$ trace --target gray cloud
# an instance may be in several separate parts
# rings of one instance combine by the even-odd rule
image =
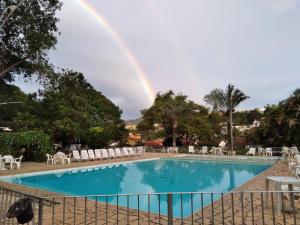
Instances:
[[[204,95],[212,89],[217,87],[224,88],[228,83],[232,83],[247,93],[251,98],[240,107],[244,108],[261,107],[267,104],[276,103],[287,96],[299,85],[300,77],[300,66],[298,62],[300,49],[300,32],[299,28],[300,20],[300,11],[299,2],[295,0],[257,0],[247,1],[231,0],[227,1],[217,0],[192,0],[188,1],[178,0],[147,0],[143,1],[137,0],[123,1],[115,0],[105,1],[85,0],[105,16],[109,22],[122,37],[144,68],[155,91],[163,91],[171,89],[189,95],[191,99],[201,103]],[[139,116],[139,110],[149,106],[146,95],[138,80],[134,70],[121,50],[107,32],[85,11],[73,0],[65,0],[63,8],[59,15],[61,19],[59,26],[61,34],[56,50],[51,52],[50,58],[55,65],[74,69],[83,72],[90,83],[105,94],[123,109],[123,118],[133,118]]]

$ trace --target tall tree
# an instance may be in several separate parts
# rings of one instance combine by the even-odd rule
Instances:
[[[143,129],[153,129],[154,125],[157,124],[163,128],[166,141],[170,136],[172,140],[172,146],[176,147],[176,140],[179,136],[188,140],[193,140],[195,136],[199,136],[200,132],[202,134],[199,130],[211,132],[211,128],[208,124],[207,115],[207,110],[205,107],[198,105],[193,102],[188,100],[187,96],[179,94],[175,95],[173,91],[169,91],[165,93],[158,93],[156,97],[153,105],[148,109],[142,112],[143,116],[143,120],[138,126],[138,128]]]
[[[233,113],[238,105],[242,102],[249,98],[249,96],[247,96],[240,90],[234,87],[234,85],[229,84],[225,90],[220,89],[216,89],[212,90],[209,94],[204,97],[204,101],[211,106],[212,106],[213,110],[217,110],[222,112],[225,116],[226,117],[227,127],[228,141],[231,145],[231,150],[233,150],[233,128],[232,121],[233,121],[232,117]]]
[[[47,84],[46,82],[40,98],[33,99],[28,105],[27,110],[19,114],[14,120],[14,124],[13,128],[16,130],[32,130],[39,129],[51,135],[54,141],[66,144],[77,142],[95,147],[107,146],[111,142],[119,141],[125,136],[125,126],[121,116],[121,110],[116,106],[100,92],[94,89],[85,79],[82,73],[71,71],[63,71],[48,77]]]
[[[5,21],[0,29],[0,79],[12,80],[15,74],[21,74],[27,77],[33,74],[43,74],[52,69],[48,62],[47,51],[55,46],[58,32],[56,24],[58,22],[57,11],[60,10],[62,4],[60,0],[27,0],[22,4],[20,4],[14,12]],[[9,10],[5,10],[10,6],[19,4],[21,0],[0,0],[0,14],[5,18],[8,16]]]

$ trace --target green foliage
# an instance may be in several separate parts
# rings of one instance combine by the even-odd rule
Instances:
[[[52,149],[50,139],[50,137],[42,132],[34,131],[35,132],[30,132],[10,133],[4,132],[0,133],[0,154],[10,154],[16,157],[18,157],[22,154],[21,149],[24,148],[26,149],[24,156],[27,160],[40,161],[44,161],[47,153],[52,154]]]
[[[10,127],[13,120],[13,119],[20,111],[24,110],[24,103],[26,103],[27,99],[27,95],[22,92],[19,88],[13,85],[6,84],[3,80],[0,79],[0,126]],[[3,103],[7,103],[9,102],[20,102],[20,104],[1,104]]]
[[[257,109],[253,109],[255,110],[238,111],[233,114],[234,122],[235,125],[247,125],[252,124],[255,120],[260,121],[262,120],[263,115],[264,114]]]
[[[239,104],[249,98],[249,96],[246,96],[242,91],[238,89],[233,85],[229,84],[225,90],[220,89],[216,89],[212,90],[209,94],[204,97],[204,101],[212,107],[213,111],[220,111],[224,116],[226,120],[227,124],[228,143],[231,143],[231,139],[234,137],[230,137],[231,133],[230,131],[232,126],[231,115]]]
[[[299,111],[300,103],[300,89],[296,89],[290,97],[276,105],[269,105],[266,109],[263,116],[263,121],[262,126],[258,129],[250,133],[248,137],[249,141],[253,143],[258,143],[271,146],[283,146],[285,145],[290,146],[295,145],[300,146],[300,132],[299,134],[300,126],[300,109]]]
[[[197,142],[203,142],[208,143],[213,135],[213,130],[208,118],[208,111],[206,108],[188,100],[186,96],[180,94],[176,95],[171,91],[167,92],[162,94],[161,93],[157,94],[156,98],[153,105],[149,109],[142,111],[143,119],[138,125],[139,130],[150,139],[156,137],[160,137],[157,135],[161,135],[167,140],[171,140],[173,146],[176,142],[176,139],[185,139],[188,143]]]
[[[0,78],[3,77],[8,80],[12,80],[15,74],[21,74],[26,77],[37,73],[41,73],[43,74],[51,68],[48,62],[47,51],[55,46],[57,39],[56,37],[58,33],[56,24],[58,21],[57,12],[61,7],[61,1],[57,0],[36,0],[32,1],[26,1],[22,4],[18,6],[17,10],[11,15],[0,30]],[[1,0],[0,5],[0,14],[4,12],[6,17],[8,13],[4,11],[6,7],[16,3],[10,0]]]
[[[48,81],[45,84],[43,92],[41,92],[41,98],[38,99],[33,96],[28,100],[26,110],[18,113],[14,120],[12,128],[18,131],[34,130],[39,129],[50,135],[55,142],[62,142],[63,145],[74,143],[88,144],[92,147],[98,147],[107,146],[110,142],[119,141],[126,135],[125,125],[121,117],[121,110],[116,106],[100,92],[97,91],[86,81],[81,73],[70,71],[63,71],[48,77]]]

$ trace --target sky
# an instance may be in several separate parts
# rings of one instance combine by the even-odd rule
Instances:
[[[172,89],[177,93],[188,95],[190,99],[204,105],[203,96],[215,88],[226,88],[227,84],[232,83],[251,98],[239,106],[243,109],[260,108],[268,104],[274,104],[289,96],[293,90],[300,86],[300,28],[300,1],[294,0],[145,0],[64,0],[62,9],[58,15],[60,19],[58,26],[61,33],[55,50],[50,51],[50,60],[56,67],[73,69],[82,72],[90,83],[122,109],[124,119],[133,119],[140,116],[140,110],[150,106],[156,93]]]

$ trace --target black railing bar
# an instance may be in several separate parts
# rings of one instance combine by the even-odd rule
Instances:
[[[285,205],[284,201],[285,203],[283,193],[281,193],[281,197],[282,209],[283,223],[285,225],[286,225],[286,220],[285,209]]]

